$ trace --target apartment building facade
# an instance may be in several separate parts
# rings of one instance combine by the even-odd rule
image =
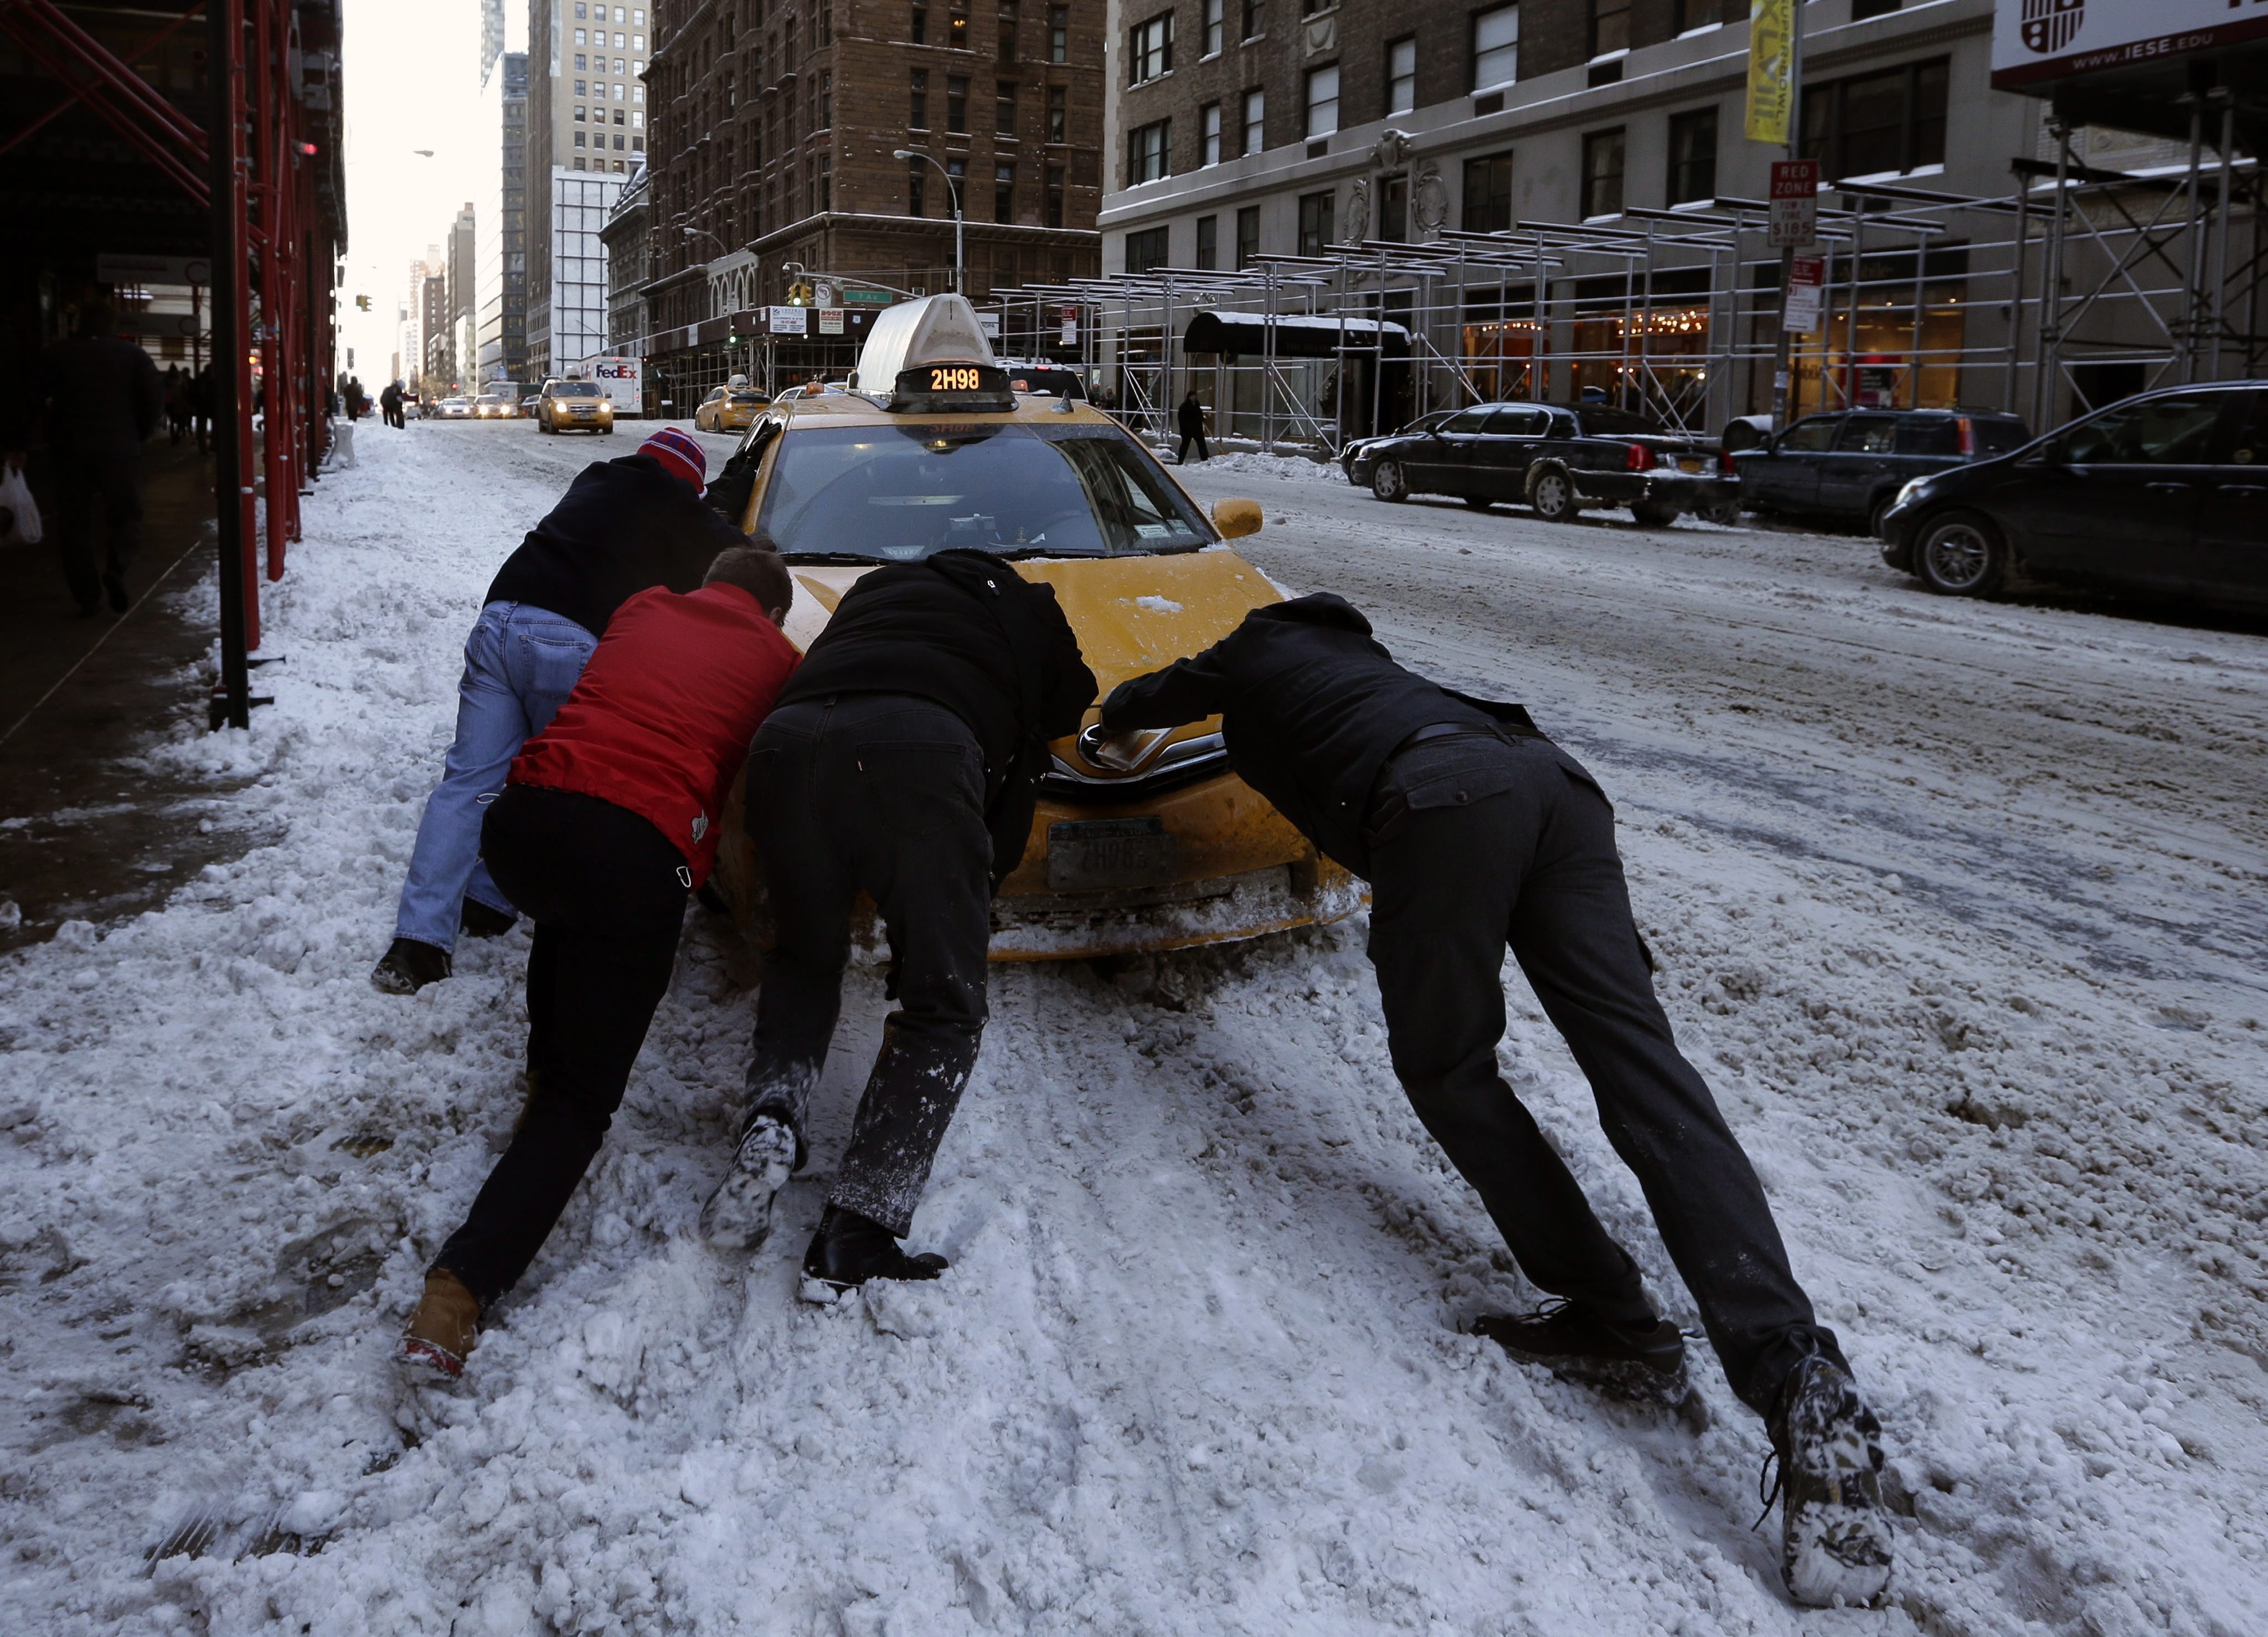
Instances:
[[[1110,63],[1118,102],[1101,223],[1107,272],[1242,269],[1263,255],[1331,258],[1354,244],[1427,244],[1455,232],[1502,232],[1530,222],[1638,230],[1631,209],[1706,211],[1717,199],[1763,200],[1781,148],[1743,140],[1749,25],[1746,0],[1118,0]],[[1805,14],[1803,147],[1830,180],[1898,181],[1968,195],[2007,195],[2011,160],[2038,147],[2036,106],[1989,88],[1992,0],[1808,0]],[[1513,390],[1528,306],[1504,290],[1455,300],[1380,279],[1376,300],[1388,317],[1417,312],[1436,352],[1468,361],[1464,373],[1483,390]],[[1926,267],[1932,333],[1990,334],[1993,315],[1967,302],[1961,256],[1933,242]],[[1666,342],[1705,349],[1709,314],[1671,315]],[[1769,408],[1770,380],[1744,384],[1734,410]],[[1778,277],[1760,243],[1744,278]],[[1960,390],[1952,376],[1921,381],[1925,400]]]
[[[994,286],[1095,275],[1101,262],[1094,221],[1102,194],[1104,0],[657,0],[649,90],[652,277],[644,286],[658,359],[688,385],[747,365],[749,337],[768,332],[733,317],[788,303],[792,287],[830,280],[873,295],[951,289],[954,277],[954,198],[961,205],[966,290],[980,298]],[[843,320],[769,340],[771,357],[786,346],[797,366],[836,371],[851,357],[873,304],[843,298]]]

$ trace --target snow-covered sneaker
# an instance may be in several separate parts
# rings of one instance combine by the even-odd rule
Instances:
[[[1646,1326],[1619,1324],[1580,1304],[1564,1301],[1523,1316],[1486,1315],[1473,1321],[1472,1332],[1496,1340],[1513,1359],[1546,1368],[1561,1377],[1625,1399],[1682,1407],[1690,1395],[1683,1333],[1669,1321],[1658,1319]]]
[[[767,1114],[752,1120],[722,1181],[705,1203],[700,1218],[703,1235],[713,1248],[727,1250],[753,1250],[764,1243],[771,1228],[774,1200],[793,1171],[797,1146],[794,1132],[782,1121]]]
[[[1798,1603],[1812,1606],[1874,1606],[1886,1596],[1893,1568],[1894,1545],[1889,1516],[1881,1501],[1878,1474],[1884,1463],[1880,1423],[1847,1374],[1830,1360],[1815,1354],[1800,1362],[1784,1386],[1770,1428],[1778,1467],[1777,1491],[1783,1508],[1782,1576],[1790,1595]]]
[[[479,1307],[474,1296],[453,1272],[437,1268],[427,1273],[423,1295],[405,1331],[397,1353],[397,1361],[403,1373],[414,1381],[430,1384],[448,1384],[460,1379],[468,1357],[477,1343]]]
[[[429,984],[451,977],[451,955],[439,948],[415,940],[397,936],[371,974],[372,985],[386,994],[409,995]]]
[[[830,1305],[870,1279],[934,1280],[950,1265],[943,1257],[932,1252],[909,1256],[887,1228],[864,1216],[829,1203],[804,1258],[799,1294],[804,1301],[821,1305]]]

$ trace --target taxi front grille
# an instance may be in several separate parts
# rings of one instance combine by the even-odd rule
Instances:
[[[1036,781],[1040,793],[1056,800],[1079,805],[1113,805],[1143,800],[1226,773],[1229,761],[1221,734],[1217,733],[1173,743],[1151,764],[1126,775],[1096,775],[1076,769],[1059,756],[1050,756],[1051,768]]]

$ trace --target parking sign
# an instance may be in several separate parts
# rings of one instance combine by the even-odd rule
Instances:
[[[1778,249],[1800,249],[1812,245],[1816,240],[1816,196],[1821,176],[1821,162],[1816,159],[1773,161],[1771,167],[1770,206],[1770,246]]]

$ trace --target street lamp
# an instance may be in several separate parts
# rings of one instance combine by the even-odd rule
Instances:
[[[948,168],[926,151],[902,148],[894,151],[893,157],[901,160],[923,159],[938,168],[947,181],[955,230],[954,252],[955,293],[964,293],[964,268],[963,219],[958,181]]]

